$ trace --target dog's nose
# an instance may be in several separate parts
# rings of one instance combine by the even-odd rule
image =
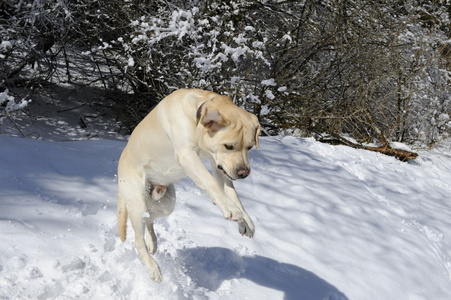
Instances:
[[[244,179],[245,178],[249,175],[250,171],[248,168],[247,168],[242,167],[237,169],[237,174],[240,179]]]

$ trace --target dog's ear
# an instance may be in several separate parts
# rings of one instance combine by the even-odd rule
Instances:
[[[216,132],[225,126],[225,122],[223,118],[219,112],[216,108],[208,107],[209,106],[205,107],[203,113],[201,117],[200,122],[203,126],[207,128],[212,132]]]
[[[259,122],[255,132],[255,148],[258,149],[259,141],[259,136],[261,132],[261,126]]]

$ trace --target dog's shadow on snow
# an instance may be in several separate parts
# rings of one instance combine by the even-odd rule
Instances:
[[[254,256],[242,256],[226,248],[212,247],[199,247],[180,250],[178,257],[182,259],[185,269],[186,274],[191,278],[196,285],[215,292],[220,286],[223,281],[238,278],[245,278],[259,285],[284,292],[284,300],[313,299],[320,299],[341,300],[348,299],[345,295],[336,288],[311,272],[291,264],[282,263],[266,257],[256,255]]]

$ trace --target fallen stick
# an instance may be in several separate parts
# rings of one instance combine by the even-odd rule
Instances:
[[[348,146],[353,148],[374,151],[390,156],[393,156],[401,161],[406,162],[410,159],[414,159],[419,156],[417,153],[404,150],[400,149],[394,149],[389,146],[387,141],[384,146],[376,147],[365,146],[358,144],[354,143],[340,136],[333,135],[332,137],[328,138],[322,138],[318,141],[335,145],[340,144]]]
[[[385,146],[379,147],[373,147],[361,146],[364,147],[362,148],[367,150],[374,151],[382,153],[386,155],[393,156],[402,161],[408,161],[408,159],[414,159],[419,155],[416,153],[400,149],[395,149],[389,148]]]

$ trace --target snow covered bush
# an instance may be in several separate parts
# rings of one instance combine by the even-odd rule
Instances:
[[[0,48],[2,87],[12,91],[19,81],[35,84],[37,77],[54,82],[69,82],[77,85],[94,86],[103,92],[101,97],[109,107],[112,101],[119,120],[131,130],[152,107],[173,90],[184,87],[209,89],[217,92],[231,95],[235,102],[258,115],[266,133],[293,132],[300,135],[348,134],[358,141],[388,140],[418,143],[428,145],[451,136],[450,121],[451,102],[449,89],[451,66],[450,4],[446,1],[425,2],[415,1],[311,1],[173,0],[169,1],[89,0],[72,1],[66,0],[27,0],[4,2],[6,18],[0,25],[2,39]]]
[[[20,110],[26,107],[30,101],[31,100],[27,100],[23,99],[18,102],[16,102],[15,97],[11,95],[8,89],[4,90],[6,91],[0,92],[0,132],[1,134],[2,122],[5,117],[10,117]]]
[[[364,3],[360,1],[284,2],[260,1],[209,1],[157,2],[156,9],[131,18],[129,33],[110,41],[111,48],[122,53],[121,68],[131,74],[139,74],[142,84],[153,85],[160,99],[173,89],[184,87],[205,88],[232,95],[235,101],[256,113],[267,129],[275,133],[284,128],[291,128],[308,135],[326,133],[349,133],[359,140],[388,139],[399,141],[420,141],[427,144],[450,134],[448,127],[431,123],[434,114],[440,114],[450,110],[449,95],[446,91],[449,76],[446,61],[439,49],[446,44],[447,36],[440,28],[449,23],[446,7],[406,2],[390,5],[386,3]]]
[[[0,117],[11,113],[26,107],[29,101],[23,99],[18,103],[16,103],[15,98],[11,95],[9,95],[9,92],[10,91],[6,90],[0,93],[0,106],[2,110],[0,110]]]
[[[0,66],[0,74],[1,86],[5,85],[10,88],[17,86],[17,81],[21,81],[21,84],[26,84],[32,81],[38,81],[43,78],[48,79],[55,75],[56,70],[55,61],[55,55],[52,49],[57,52],[61,50],[62,45],[67,42],[68,32],[72,29],[73,19],[67,1],[59,1],[53,0],[49,1],[33,0],[15,1],[7,0],[0,3],[1,14],[0,31],[1,36],[0,55],[1,59]]]
[[[185,3],[183,8],[160,6],[156,12],[148,15],[139,16],[130,23],[131,30],[129,35],[121,37],[111,42],[116,48],[121,46],[125,55],[122,63],[124,69],[131,73],[141,72],[144,78],[151,78],[153,85],[155,81],[161,84],[161,97],[171,90],[183,87],[194,87],[214,90],[232,95],[246,95],[245,104],[250,105],[259,98],[252,96],[252,90],[259,87],[259,83],[265,75],[264,69],[268,70],[271,65],[263,53],[264,38],[252,24],[244,23],[242,6],[249,5],[244,2],[220,2],[211,1],[202,9],[189,2]]]

